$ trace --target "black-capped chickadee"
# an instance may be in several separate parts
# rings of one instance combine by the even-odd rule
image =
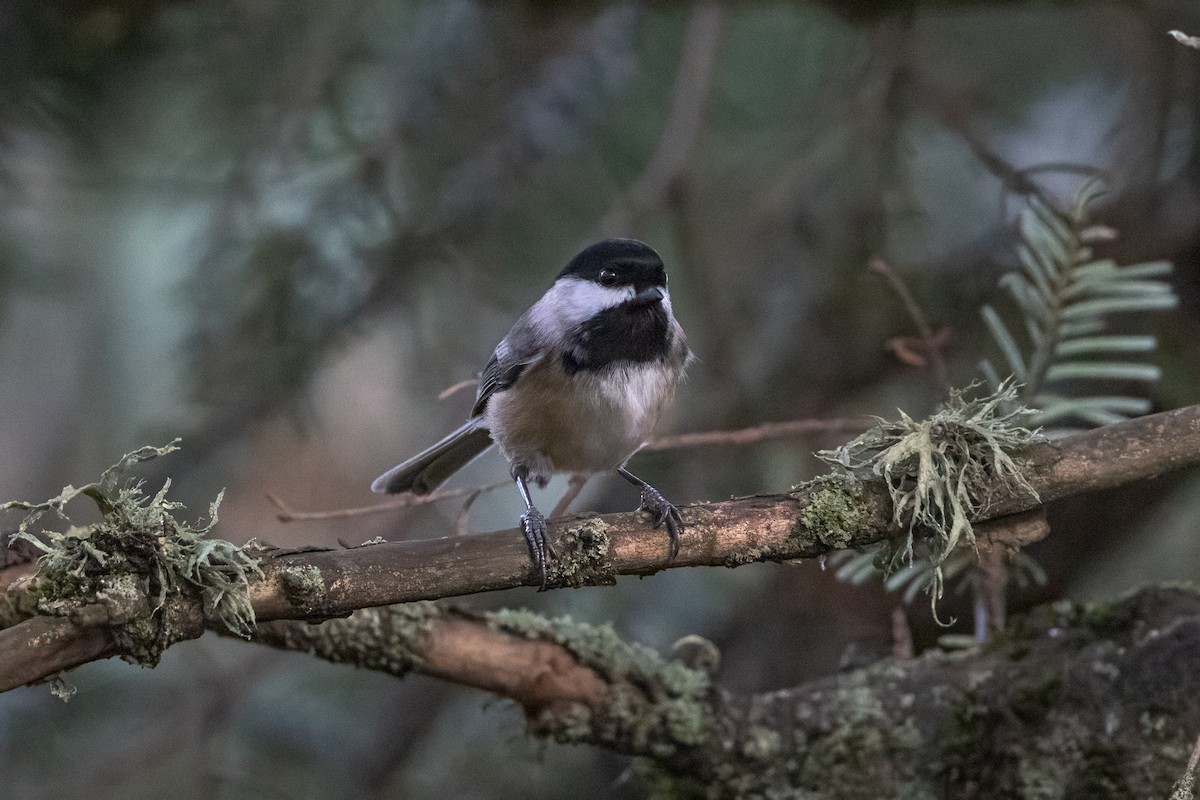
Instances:
[[[546,553],[558,557],[548,539],[547,522],[530,497],[528,482],[544,487],[554,473],[586,474],[612,468],[641,490],[641,509],[650,513],[655,529],[665,525],[669,536],[668,562],[677,555],[682,524],[678,510],[650,485],[627,470],[626,461],[641,446],[672,397],[691,355],[682,330],[673,315],[664,265],[658,254],[646,244],[630,239],[612,239],[588,246],[569,262],[546,293],[522,315],[497,347],[482,373],[471,417],[464,425],[428,449],[381,475],[372,485],[373,492],[428,494],[495,442],[507,460],[527,510],[520,522],[543,587],[546,581]]]

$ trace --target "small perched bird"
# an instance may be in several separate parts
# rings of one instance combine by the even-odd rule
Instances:
[[[497,346],[481,375],[475,403],[466,423],[431,447],[384,473],[372,485],[373,492],[428,494],[495,442],[506,459],[526,508],[520,522],[543,588],[546,583],[547,553],[556,558],[544,515],[532,503],[528,483],[544,487],[553,473],[585,474],[611,468],[641,490],[641,509],[650,513],[654,528],[666,527],[669,537],[668,563],[677,555],[682,522],[678,510],[653,487],[627,470],[626,461],[641,446],[672,397],[691,355],[682,330],[673,315],[663,261],[651,247],[633,239],[611,239],[586,247],[567,264],[548,291],[520,318]]]

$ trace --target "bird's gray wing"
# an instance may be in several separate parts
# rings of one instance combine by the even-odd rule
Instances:
[[[485,411],[489,400],[494,394],[507,390],[515,384],[525,370],[545,353],[526,314],[519,320],[496,348],[481,374],[476,400],[471,413],[472,417],[480,415]]]

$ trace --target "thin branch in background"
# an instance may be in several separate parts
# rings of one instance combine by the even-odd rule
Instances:
[[[696,432],[657,437],[648,441],[638,452],[655,452],[705,446],[741,446],[769,440],[807,434],[861,432],[871,427],[867,417],[857,418],[802,419],[779,422],[770,422],[742,429]]]
[[[426,495],[404,494],[382,503],[365,506],[319,511],[298,511],[293,509],[277,496],[271,493],[266,494],[266,499],[279,509],[277,516],[280,522],[329,520],[371,515],[393,511],[491,491],[508,485],[510,481],[503,481],[482,486],[436,491]]]
[[[550,517],[559,517],[565,515],[571,504],[578,496],[581,492],[590,476],[586,474],[574,474],[570,476],[568,487],[552,511]]]
[[[1044,506],[1027,512],[991,520],[979,525],[977,531],[976,563],[971,573],[971,589],[973,594],[975,641],[980,644],[987,643],[995,633],[1002,631],[1006,623],[1007,591],[1010,580],[1009,560],[1011,555],[1028,545],[1045,538],[1050,532]]]
[[[1006,224],[1008,218],[1007,201],[1010,194],[1024,198],[1035,197],[1050,207],[1054,207],[1054,200],[1032,177],[1040,172],[1075,174],[1094,179],[1099,177],[1109,183],[1107,171],[1085,164],[1069,162],[1046,162],[1024,168],[1015,166],[994,149],[973,123],[975,109],[970,100],[944,91],[917,77],[910,83],[911,96],[922,109],[941,122],[946,129],[960,137],[983,167],[1001,182],[1000,209],[1002,222]]]
[[[905,336],[897,336],[889,338],[884,345],[896,358],[904,364],[920,368],[927,368],[930,364],[930,360],[927,356],[928,345],[921,337]],[[934,344],[939,348],[948,344],[951,338],[951,328],[943,327],[936,332]]]
[[[471,378],[454,384],[442,390],[437,396],[437,400],[444,400],[460,391],[469,387],[477,386],[479,382],[479,378]]]
[[[469,494],[464,501],[457,516],[455,524],[455,531],[456,535],[467,535],[471,533],[470,526],[470,511],[474,503],[484,492],[484,488],[478,488]]]
[[[902,605],[898,605],[893,610],[891,615],[892,649],[892,656],[898,660],[908,660],[914,658],[914,648],[911,629],[906,611]]]
[[[1001,181],[1002,187],[1002,204],[1009,193],[1024,197],[1035,196],[1048,204],[1052,204],[1052,198],[1048,197],[1040,185],[1029,176],[1030,170],[1017,168],[992,148],[973,126],[974,108],[968,107],[968,100],[942,91],[932,86],[927,81],[913,80],[910,86],[912,98],[926,111],[964,141],[985,170]]]
[[[1091,165],[1068,162],[1045,162],[1019,169],[1010,167],[1015,174],[1023,178],[1042,173],[1054,173],[1068,175],[1078,175],[1086,181],[1098,180],[1110,185],[1113,180],[1109,171]],[[1027,195],[1019,194],[1007,183],[1002,182],[1000,189],[999,207],[999,221],[1002,226],[1009,224],[1010,216],[1008,204],[1010,197],[1016,196],[1027,202]],[[1044,198],[1045,194],[1039,191],[1038,196]]]
[[[1006,595],[1008,580],[1008,553],[1004,547],[985,547],[978,548],[978,562],[973,576],[975,631],[975,639],[978,644],[986,644],[993,634],[1003,630],[1006,620]]]
[[[694,5],[686,23],[683,44],[673,90],[672,102],[655,151],[641,175],[625,196],[599,223],[599,230],[605,235],[628,234],[635,223],[646,211],[664,208],[673,189],[690,168],[707,109],[721,36],[723,11],[719,2],[704,0]]]
[[[637,452],[652,452],[715,445],[734,446],[751,444],[767,440],[816,433],[829,433],[862,432],[870,426],[867,418],[834,418],[828,420],[806,419],[764,424],[743,429],[698,432],[655,438],[645,445]],[[481,486],[442,490],[425,495],[403,494],[382,503],[365,506],[319,511],[297,511],[276,495],[269,493],[265,496],[278,510],[277,517],[281,522],[330,520],[378,514],[451,499],[468,498],[467,506],[474,502],[478,494],[490,492],[510,484],[508,480]],[[568,504],[576,498],[582,489],[582,482],[577,490],[564,496],[550,516],[555,517],[565,513],[564,502]],[[571,476],[572,486],[580,476]]]
[[[884,259],[878,257],[870,259],[869,270],[882,276],[901,300],[918,331],[935,378],[943,396],[948,396],[951,388],[948,372],[941,351],[944,345],[946,335],[942,330],[935,334],[923,310],[899,274],[889,266]]]

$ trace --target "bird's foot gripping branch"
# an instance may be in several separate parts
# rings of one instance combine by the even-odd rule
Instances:
[[[41,552],[37,572],[25,597],[34,601],[0,622],[5,627],[19,622],[19,616],[36,613],[63,623],[62,633],[66,637],[84,627],[100,631],[99,645],[135,664],[154,666],[164,650],[175,642],[200,636],[207,621],[213,621],[244,637],[249,635],[255,620],[248,593],[249,580],[260,576],[260,550],[253,542],[243,547],[207,535],[217,519],[220,496],[210,505],[208,520],[188,524],[175,516],[183,504],[168,499],[169,478],[155,495],[144,494],[142,484],[126,477],[131,465],[175,451],[174,442],[162,448],[146,447],[129,454],[103,473],[100,481],[80,487],[67,486],[60,495],[42,503],[8,502],[2,508],[24,510],[26,515],[12,539],[27,542]],[[71,525],[65,507],[81,495],[95,501],[101,520],[85,526]],[[40,525],[50,516],[66,523],[62,531]]]

